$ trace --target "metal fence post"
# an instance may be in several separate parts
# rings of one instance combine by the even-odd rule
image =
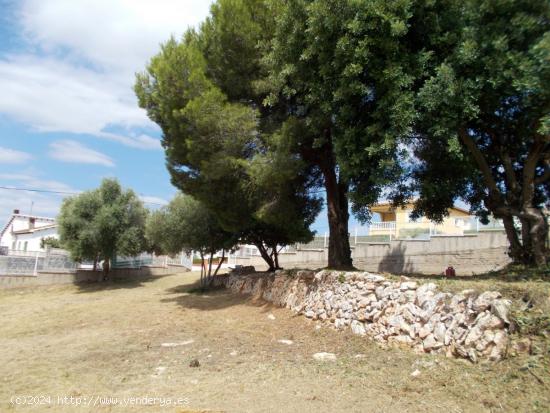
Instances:
[[[325,232],[324,235],[324,248],[328,247],[327,246],[327,232]]]
[[[36,253],[34,269],[33,274],[35,276],[37,276],[38,264],[39,252],[37,251]]]
[[[358,229],[356,226],[355,228],[355,235],[354,233],[355,237],[354,243],[356,246],[357,242],[358,233]]]

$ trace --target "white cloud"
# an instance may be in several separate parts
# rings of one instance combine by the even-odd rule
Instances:
[[[61,140],[50,143],[50,147],[49,156],[54,159],[65,162],[85,164],[96,164],[111,167],[115,166],[115,165],[112,159],[103,153],[96,151],[83,145],[78,142],[70,140]]]
[[[84,58],[88,61],[103,68],[116,68],[131,75],[137,70],[141,70],[148,59],[158,51],[159,43],[164,42],[172,34],[179,36],[190,26],[195,26],[207,16],[211,1],[205,0],[81,0],[77,1],[71,0],[25,0],[22,5],[20,15],[24,32],[31,41],[40,45],[47,50],[54,51],[60,47],[68,48],[74,56]]]
[[[190,26],[196,25],[207,15],[210,1],[201,0],[159,0],[155,1],[145,0],[23,0],[16,15],[28,45],[25,52],[0,56],[0,111],[41,131],[56,131],[91,134],[106,139],[111,139],[129,146],[145,149],[160,149],[159,140],[146,134],[134,135],[129,131],[138,129],[154,131],[158,129],[147,118],[144,111],[139,109],[132,89],[135,72],[143,70],[149,58],[159,51],[159,44],[173,34],[179,36]],[[110,133],[113,127],[123,132]]]
[[[17,164],[24,163],[32,159],[32,155],[28,153],[24,152],[3,147],[0,147],[0,164]]]
[[[162,198],[153,196],[141,195],[140,194],[140,198],[144,203],[157,206],[163,206],[168,204],[169,202],[166,200]]]
[[[153,138],[147,135],[143,134],[136,136],[132,136],[130,137],[118,134],[110,133],[106,132],[102,132],[96,135],[98,136],[109,139],[123,144],[129,146],[144,149],[161,149],[161,144],[159,139]]]

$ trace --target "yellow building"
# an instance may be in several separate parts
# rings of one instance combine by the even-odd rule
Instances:
[[[464,235],[464,231],[473,230],[472,226],[475,226],[475,222],[467,210],[457,207],[448,208],[449,216],[445,217],[442,223],[436,223],[424,217],[419,218],[414,222],[410,216],[413,210],[413,203],[411,202],[402,207],[398,208],[393,208],[390,203],[381,203],[371,208],[372,212],[380,214],[380,222],[371,222],[369,232],[369,236],[388,236],[391,238],[399,238],[404,239],[435,235]]]

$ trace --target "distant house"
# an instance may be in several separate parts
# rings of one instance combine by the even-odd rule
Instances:
[[[58,238],[57,224],[54,218],[50,218],[31,215],[21,214],[19,210],[14,210],[12,215],[0,233],[0,247],[11,250],[22,251],[41,251],[40,245],[42,238],[53,237]]]
[[[440,223],[433,222],[425,217],[421,217],[414,221],[411,216],[414,206],[413,202],[409,202],[405,206],[398,208],[393,208],[390,203],[381,203],[371,208],[372,212],[378,213],[380,217],[380,221],[371,223],[369,231],[369,235],[373,236],[377,235],[403,239],[410,238],[421,238],[433,235],[464,235],[464,233],[475,229],[476,222],[475,217],[471,216],[467,210],[454,206],[448,209],[448,216]]]

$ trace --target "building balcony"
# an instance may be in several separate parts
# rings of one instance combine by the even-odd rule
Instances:
[[[394,221],[386,221],[384,222],[375,222],[371,223],[369,228],[369,232],[371,235],[386,234],[395,234],[396,228],[396,222]]]

